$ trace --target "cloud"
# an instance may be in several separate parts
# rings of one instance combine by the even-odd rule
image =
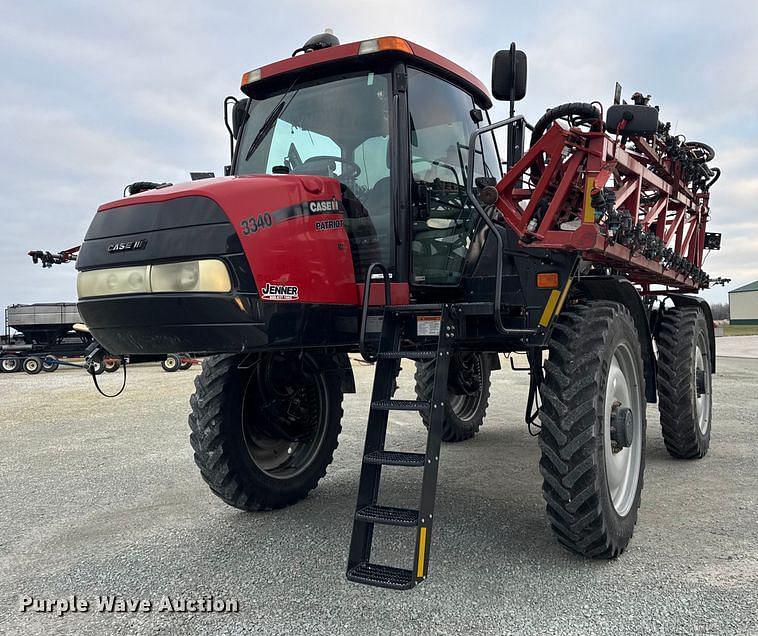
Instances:
[[[124,184],[138,179],[185,180],[190,169],[220,169],[228,160],[227,139],[221,116],[221,99],[237,91],[242,72],[287,56],[311,35],[331,26],[343,42],[388,34],[400,34],[450,57],[487,81],[493,52],[515,40],[529,55],[529,93],[520,107],[533,122],[548,107],[567,101],[609,100],[616,79],[624,85],[626,96],[637,89],[651,94],[679,131],[712,144],[724,173],[712,195],[712,226],[724,234],[724,250],[707,258],[708,270],[744,282],[758,278],[756,218],[758,123],[754,123],[754,106],[758,101],[758,74],[752,66],[758,57],[758,11],[753,2],[636,2],[631,10],[641,21],[619,17],[606,2],[587,0],[581,3],[543,2],[522,3],[373,0],[349,4],[337,1],[225,4],[198,2],[48,2],[8,4],[0,24],[0,94],[0,132],[5,144],[0,159],[1,216],[4,230],[0,235],[0,303],[73,298],[73,268],[42,271],[28,263],[25,253],[30,248],[60,249],[79,242],[97,204],[119,196]],[[494,117],[506,116],[505,106],[497,104]]]

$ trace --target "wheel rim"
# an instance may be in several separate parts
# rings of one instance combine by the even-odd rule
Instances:
[[[704,436],[707,432],[710,424],[711,396],[711,382],[710,363],[707,356],[707,348],[704,341],[704,335],[700,333],[696,347],[695,366],[694,396],[699,430]],[[702,373],[702,384],[701,386],[699,378]]]
[[[322,374],[307,375],[287,372],[280,368],[272,375],[271,367],[281,362],[281,358],[271,358],[259,363],[249,377],[244,390],[241,422],[245,444],[251,460],[267,476],[277,479],[290,479],[306,470],[318,455],[325,438],[329,405],[325,380]]]
[[[177,366],[177,362],[176,361],[173,357],[168,357],[170,358],[166,358],[165,363],[166,368],[169,369],[173,369]]]
[[[18,361],[14,359],[6,358],[1,361],[2,367],[5,372],[11,372],[15,370],[18,366]]]
[[[458,419],[465,422],[470,420],[477,414],[483,395],[482,388],[483,380],[483,376],[480,356],[471,353],[469,356],[459,356],[458,363],[462,365],[471,376],[471,381],[476,384],[477,389],[469,393],[460,393],[456,392],[455,387],[449,387],[448,396],[448,403],[449,407],[455,414]]]
[[[26,370],[33,372],[37,371],[38,367],[39,369],[39,364],[36,360],[32,359],[28,359],[25,365]]]
[[[644,406],[640,397],[640,381],[632,353],[626,344],[620,343],[614,353],[609,366],[605,398],[604,429],[604,459],[607,484],[611,500],[616,511],[621,516],[625,516],[630,510],[636,497],[642,454],[642,410]],[[624,406],[632,411],[632,439],[630,446],[620,447],[611,439],[611,420],[614,410]]]

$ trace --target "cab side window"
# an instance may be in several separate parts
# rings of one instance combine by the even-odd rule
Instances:
[[[456,284],[460,279],[466,255],[476,223],[476,211],[467,200],[466,187],[469,136],[478,127],[470,113],[476,106],[470,95],[447,81],[416,69],[408,68],[408,92],[410,135],[412,192],[412,282],[416,284]],[[485,176],[499,178],[500,171],[492,135],[483,135],[484,145],[480,142],[476,150],[473,177]]]

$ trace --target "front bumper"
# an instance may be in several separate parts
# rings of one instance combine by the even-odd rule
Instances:
[[[353,348],[357,346],[359,315],[358,307],[262,301],[252,294],[155,294],[83,299],[78,303],[79,311],[95,339],[113,354],[159,354],[188,351],[199,354],[232,353],[261,350],[332,347]]]

